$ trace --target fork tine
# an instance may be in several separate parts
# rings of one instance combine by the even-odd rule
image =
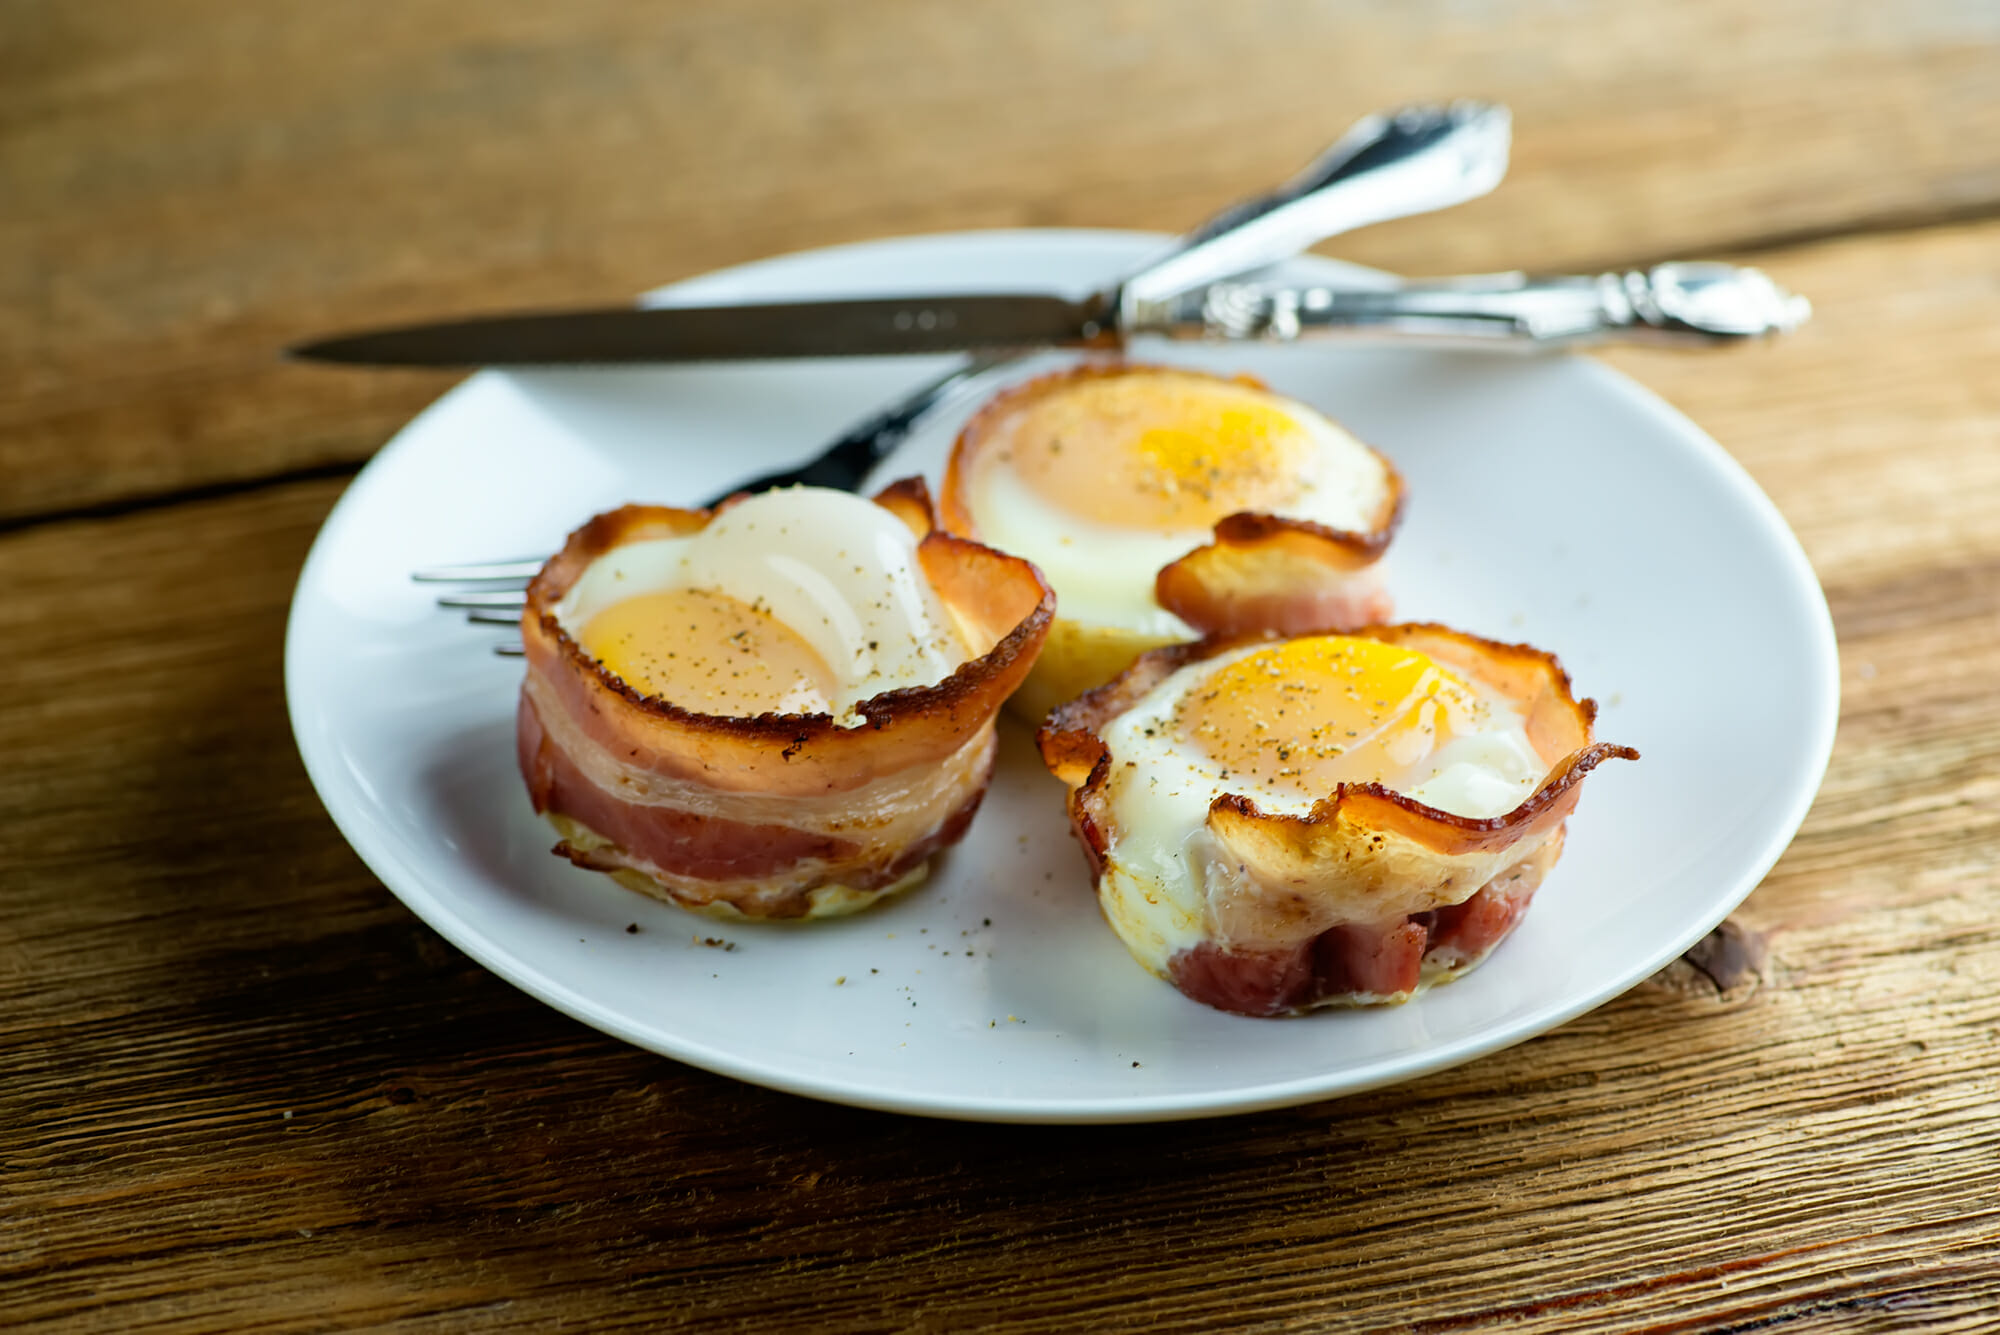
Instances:
[[[460,609],[513,609],[517,611],[526,604],[525,590],[501,590],[496,591],[472,591],[443,594],[438,597],[437,603],[440,607]]]
[[[418,582],[457,582],[526,581],[532,579],[542,567],[544,560],[537,558],[523,558],[514,560],[432,567],[412,571],[411,579]]]
[[[508,657],[525,657],[525,646],[519,642],[503,642],[495,645],[493,651],[497,656]]]
[[[466,618],[469,623],[478,624],[517,626],[520,622],[520,612],[497,608],[477,609],[468,611]]]

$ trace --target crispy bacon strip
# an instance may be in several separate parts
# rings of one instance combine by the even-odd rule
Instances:
[[[1511,931],[1561,847],[1564,825],[1587,773],[1606,758],[1638,758],[1633,748],[1592,742],[1595,702],[1575,699],[1567,676],[1553,657],[1529,646],[1501,644],[1433,625],[1374,626],[1355,633],[1418,650],[1498,691],[1523,711],[1529,740],[1550,767],[1538,789],[1512,811],[1487,820],[1453,815],[1376,784],[1342,784],[1304,815],[1266,813],[1247,797],[1227,793],[1213,800],[1205,827],[1203,941],[1168,962],[1169,979],[1194,999],[1238,1013],[1276,1016],[1320,1005],[1404,1000],[1422,986],[1469,969]],[[1055,711],[1037,737],[1046,765],[1069,786],[1068,812],[1101,894],[1118,839],[1108,794],[1113,758],[1099,733],[1182,667],[1272,636],[1234,634],[1149,652],[1118,678]]]
[[[1288,635],[1344,630],[1383,622],[1394,607],[1376,564],[1400,522],[1403,490],[1400,476],[1390,469],[1391,496],[1374,528],[1364,534],[1338,530],[1309,521],[1249,512],[1228,515],[1214,526],[1214,540],[1162,568],[1155,579],[1155,599],[1160,605],[1200,631],[1217,635],[1265,629]]]
[[[618,545],[699,532],[712,513],[633,505],[595,517],[576,532],[531,584],[521,626],[528,659],[517,728],[519,762],[536,811],[558,818],[566,837],[555,851],[593,869],[639,873],[620,879],[684,906],[766,917],[794,917],[850,910],[919,879],[928,855],[962,837],[992,775],[997,710],[1029,671],[1053,619],[1054,596],[1031,564],[940,530],[921,479],[906,479],[875,498],[918,534],[917,559],[976,653],[940,683],[885,692],[857,705],[861,726],[843,726],[828,714],[727,717],[700,714],[642,694],[586,654],[559,622],[554,608],[588,566]]]

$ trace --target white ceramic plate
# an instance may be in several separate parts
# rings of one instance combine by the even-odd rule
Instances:
[[[1645,391],[1590,360],[1327,347],[1173,350],[1173,360],[1254,373],[1332,413],[1391,455],[1407,477],[1412,502],[1390,561],[1401,614],[1553,649],[1602,706],[1600,737],[1639,747],[1643,761],[1603,767],[1588,782],[1563,859],[1518,931],[1477,973],[1401,1007],[1273,1021],[1231,1017],[1194,1004],[1134,965],[1100,919],[1059,798],[1021,730],[1007,733],[1000,773],[972,832],[920,891],[877,912],[815,926],[724,926],[643,899],[549,855],[553,833],[531,814],[511,753],[519,664],[487,651],[498,636],[439,613],[406,573],[418,565],[548,551],[585,516],[628,500],[687,501],[802,454],[945,363],[895,359],[476,375],[411,423],[359,476],[329,518],[302,573],[288,630],[286,677],[294,728],[308,771],[333,818],[369,866],[424,920],[495,973],[589,1025],[697,1066],[812,1097],[923,1114],[1004,1121],[1117,1122],[1200,1116],[1294,1104],[1411,1078],[1526,1039],[1623,992],[1700,938],[1759,882],[1801,822],[1829,756],[1837,708],[1836,650],[1824,600],[1798,544],[1766,497],[1712,439]],[[665,300],[705,301],[918,290],[1086,290],[1146,259],[1161,238],[1096,232],[1018,232],[911,238],[785,257],[681,284]],[[943,420],[908,446],[907,463],[935,475],[957,422]],[[1357,272],[1314,259],[1296,266],[1301,278]],[[1715,374],[1750,374],[1718,353]]]

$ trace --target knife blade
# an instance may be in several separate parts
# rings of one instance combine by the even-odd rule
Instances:
[[[526,313],[413,325],[331,337],[287,349],[291,358],[349,364],[448,367],[553,364],[713,361],[938,353],[972,349],[1051,347],[1084,348],[1116,346],[1102,295],[1079,300],[1046,294],[960,294],[693,307],[618,308]]]
[[[1373,222],[1449,207],[1489,192],[1506,172],[1511,134],[1511,115],[1501,106],[1467,100],[1444,105],[1417,105],[1364,117],[1290,181],[1216,215],[1114,288],[1078,300],[1048,295],[906,297],[714,307],[652,307],[505,315],[350,334],[289,348],[291,358],[374,365],[453,366],[695,361],[972,351],[993,354],[1047,347],[1114,347],[1140,310],[1180,292],[1289,258],[1317,240]]]

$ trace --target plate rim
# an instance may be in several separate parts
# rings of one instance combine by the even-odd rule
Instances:
[[[961,1121],[1027,1124],[1130,1124],[1242,1114],[1340,1098],[1435,1073],[1537,1037],[1630,991],[1706,935],[1757,888],[1791,843],[1822,786],[1837,732],[1840,701],[1838,643],[1825,595],[1801,543],[1780,510],[1739,461],[1701,427],[1644,385],[1591,357],[1574,359],[1598,387],[1676,438],[1755,514],[1780,557],[1786,581],[1807,613],[1820,707],[1783,820],[1774,821],[1733,885],[1620,974],[1614,984],[1526,1014],[1505,1025],[1348,1071],[1340,1079],[1310,1076],[1210,1091],[1064,1100],[1035,1096],[940,1094],[887,1090],[777,1069],[696,1039],[667,1044],[638,1031],[621,1013],[551,978],[486,935],[477,924],[431,890],[424,875],[358,817],[327,799],[335,764],[302,719],[303,656],[299,647],[305,597],[334,545],[331,538],[389,472],[377,464],[407,451],[419,426],[508,374],[492,369],[477,371],[428,404],[405,423],[357,473],[322,521],[294,586],[287,616],[283,671],[289,723],[310,783],[341,835],[383,886],[412,913],[481,966],[544,1004],[611,1037],[691,1066],[781,1092],[860,1108]],[[790,252],[692,276],[643,294],[649,300],[840,259],[919,246],[1007,245],[1168,244],[1173,238],[1155,232],[1086,228],[1009,228],[911,234]],[[1329,274],[1358,272],[1358,266],[1309,253],[1294,263]]]

